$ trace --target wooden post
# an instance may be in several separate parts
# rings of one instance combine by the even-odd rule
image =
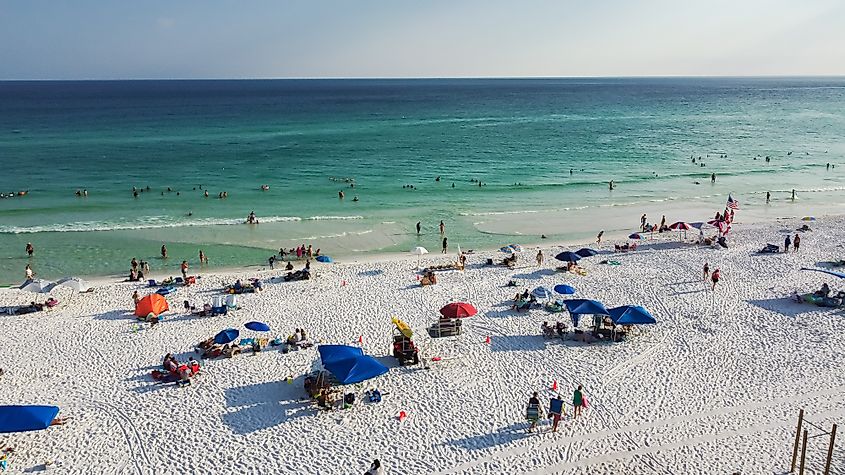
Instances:
[[[801,457],[799,467],[799,475],[804,475],[805,461],[806,450],[808,437],[808,431],[805,429],[803,432],[803,441],[802,446]]]
[[[831,464],[836,433],[837,429],[837,425],[833,424],[830,435],[831,435],[829,445],[828,453],[824,471],[824,475],[829,475]]]
[[[804,410],[800,409],[799,413],[798,422],[795,438],[790,473],[794,472],[795,470],[798,452],[799,443],[804,414]]]

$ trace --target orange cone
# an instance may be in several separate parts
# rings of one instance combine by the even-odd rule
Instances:
[[[486,336],[485,342],[486,344],[490,344],[491,342],[491,338],[488,334],[488,336]]]
[[[360,335],[358,341],[359,345],[363,344],[363,337],[364,336]]]
[[[554,380],[553,383],[552,387],[552,391],[557,391],[558,389],[558,385],[556,380]]]
[[[398,418],[400,422],[402,422],[406,419],[407,415],[405,411],[400,411],[399,414]]]

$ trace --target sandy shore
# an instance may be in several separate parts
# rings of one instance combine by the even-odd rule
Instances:
[[[798,409],[805,408],[807,418],[824,427],[845,421],[845,344],[843,311],[793,303],[786,298],[795,290],[811,292],[827,281],[834,290],[845,290],[845,280],[798,269],[845,257],[845,217],[824,217],[811,224],[813,232],[803,233],[801,252],[778,255],[755,255],[766,242],[782,244],[784,235],[804,223],[794,219],[734,226],[728,250],[677,243],[675,232],[644,243],[637,252],[598,256],[583,260],[586,276],[554,273],[559,246],[543,246],[547,262],[537,267],[533,251],[526,251],[516,270],[482,265],[495,251],[471,254],[466,272],[443,272],[436,287],[418,287],[415,257],[314,266],[319,277],[308,282],[268,283],[282,271],[236,270],[204,275],[199,284],[168,295],[171,310],[157,327],[136,331],[130,296],[140,284],[99,282],[94,292],[86,294],[56,293],[62,304],[50,311],[19,316],[1,315],[0,404],[56,404],[69,423],[43,431],[0,436],[0,445],[13,446],[10,473],[40,469],[48,461],[57,461],[56,472],[158,474],[197,473],[363,473],[373,458],[382,459],[390,474],[563,473],[569,474],[734,473],[783,473],[788,470]],[[156,383],[149,375],[168,351],[187,359],[195,343],[229,327],[242,328],[251,319],[269,323],[274,337],[303,326],[320,343],[352,343],[362,339],[364,350],[391,367],[387,374],[351,388],[362,401],[365,389],[376,388],[387,393],[380,404],[360,402],[350,410],[322,413],[304,397],[303,376],[319,364],[315,348],[285,354],[276,350],[208,361],[189,388]],[[609,306],[639,303],[651,311],[659,321],[624,343],[584,343],[542,339],[540,323],[569,317],[540,310],[517,314],[510,309],[511,278],[525,288],[568,283],[578,289],[574,297],[599,299]],[[539,433],[528,434],[523,409],[533,390],[546,402],[555,380],[567,402],[575,386],[583,384],[591,405],[584,417],[571,421],[571,407],[558,432],[551,434],[549,420],[541,421]],[[259,277],[266,283],[264,292],[240,296],[241,308],[222,317],[192,317],[181,312],[182,302],[205,303],[237,278]],[[460,337],[434,340],[424,331],[444,304],[464,300],[480,309]],[[393,315],[412,325],[428,367],[401,367],[388,355]],[[41,295],[0,289],[0,306],[24,304]],[[806,453],[819,474],[827,438],[813,438]],[[700,277],[703,263],[722,270],[723,280],[713,293]],[[835,446],[833,474],[845,474],[845,445]],[[438,264],[455,256],[424,255],[423,263]],[[618,260],[618,267],[599,264],[602,259]],[[402,423],[397,418],[400,410],[409,415]]]

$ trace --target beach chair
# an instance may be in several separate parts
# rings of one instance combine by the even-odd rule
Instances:
[[[175,284],[184,284],[184,280],[180,277],[176,277],[174,281]]]
[[[147,287],[157,287],[158,285],[158,284],[155,279],[150,279],[149,278]]]
[[[228,311],[228,307],[224,306],[220,306],[222,307],[212,307],[211,314],[212,312],[212,316],[222,316],[227,315]]]

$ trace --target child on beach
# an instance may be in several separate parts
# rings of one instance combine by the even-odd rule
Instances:
[[[720,279],[720,269],[718,268],[713,271],[711,278],[712,284],[712,290],[715,291],[715,288],[717,284]]]
[[[709,265],[706,261],[703,268],[703,276],[706,281],[710,276],[709,267]]]
[[[793,240],[793,244],[794,252],[798,252],[800,244],[800,236],[796,233],[794,236]]]
[[[27,281],[31,281],[33,280],[35,275],[36,275],[29,264],[27,264],[25,268],[25,280]]]
[[[541,249],[539,249],[537,254],[536,259],[538,267],[541,266],[542,266],[544,258],[543,254]]]

